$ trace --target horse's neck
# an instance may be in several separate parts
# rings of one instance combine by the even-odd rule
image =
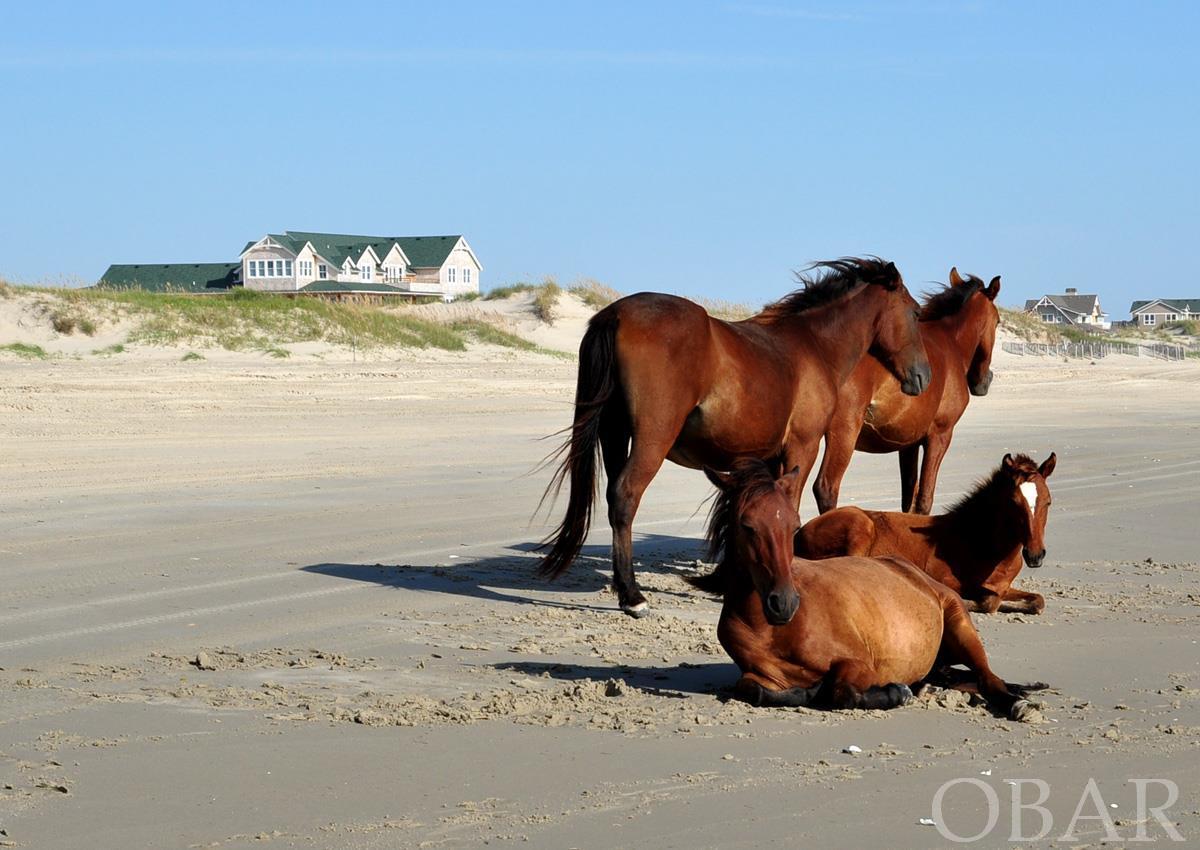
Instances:
[[[1008,513],[1007,506],[998,511],[983,509],[966,512],[956,511],[939,517],[939,527],[947,541],[965,547],[973,562],[979,565],[979,572],[989,574],[996,568],[1008,561],[1022,547],[1022,539],[1017,532],[1012,530],[1015,525]]]
[[[936,332],[940,332],[950,344],[948,348],[959,358],[962,368],[953,370],[956,374],[960,371],[965,376],[973,358],[975,350],[978,346],[980,334],[977,321],[968,315],[969,307],[965,307],[958,313],[932,322]]]
[[[863,287],[844,299],[799,313],[786,320],[790,336],[797,345],[810,346],[815,339],[822,360],[835,366],[836,386],[841,386],[858,363],[867,353],[871,340],[875,316],[873,312],[866,315],[854,308],[868,288]]]

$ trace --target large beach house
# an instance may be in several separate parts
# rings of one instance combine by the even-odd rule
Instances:
[[[1067,288],[1063,294],[1048,294],[1038,299],[1030,299],[1026,301],[1024,311],[1036,315],[1044,322],[1052,324],[1085,325],[1107,329],[1112,326],[1108,316],[1101,308],[1098,296],[1094,294],[1079,294],[1076,288]]]
[[[286,231],[246,243],[236,263],[111,265],[101,278],[100,286],[186,292],[216,292],[236,286],[267,292],[319,295],[437,296],[447,301],[464,294],[479,291],[482,266],[464,236],[373,236]]]

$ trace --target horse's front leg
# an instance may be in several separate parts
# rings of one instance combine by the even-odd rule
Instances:
[[[921,466],[920,482],[914,509],[916,514],[929,515],[932,509],[939,470],[952,438],[952,431],[930,433],[924,442],[924,454]]]
[[[999,607],[1000,611],[1005,612],[1041,614],[1045,606],[1044,598],[1041,594],[1020,590],[1010,587],[1005,591],[1002,602]]]
[[[796,506],[798,513],[806,481],[814,464],[820,445],[820,436],[804,441],[793,436],[785,445],[783,452],[783,472],[788,473],[795,468],[800,472],[792,485],[792,491],[787,494]]]
[[[862,417],[836,415],[824,434],[825,450],[813,487],[813,493],[816,499],[818,513],[824,513],[837,507],[841,482],[851,461],[862,424]]]

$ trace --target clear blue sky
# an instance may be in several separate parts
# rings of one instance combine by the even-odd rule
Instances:
[[[485,287],[544,274],[596,277],[626,292],[651,289],[759,302],[789,290],[791,270],[820,257],[871,252],[896,260],[913,290],[944,279],[949,267],[1004,279],[1005,304],[1068,286],[1098,293],[1113,318],[1122,318],[1134,297],[1200,296],[1193,255],[1200,236],[1200,3],[796,2],[710,3],[34,3],[6,4],[0,17],[0,274],[19,281],[98,277],[109,263],[233,260],[245,241],[281,229],[402,234],[465,233],[483,262]]]

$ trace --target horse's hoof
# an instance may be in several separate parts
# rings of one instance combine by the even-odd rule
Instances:
[[[635,618],[641,618],[647,616],[650,612],[650,607],[646,601],[642,601],[633,605],[621,604],[621,610],[628,615]]]
[[[1025,723],[1038,723],[1042,721],[1042,713],[1036,705],[1028,700],[1021,699],[1015,702],[1009,712],[1009,718],[1015,721]]]
[[[900,692],[900,699],[898,705],[901,706],[906,705],[914,699],[914,695],[910,687],[906,684],[899,684],[898,688]]]

